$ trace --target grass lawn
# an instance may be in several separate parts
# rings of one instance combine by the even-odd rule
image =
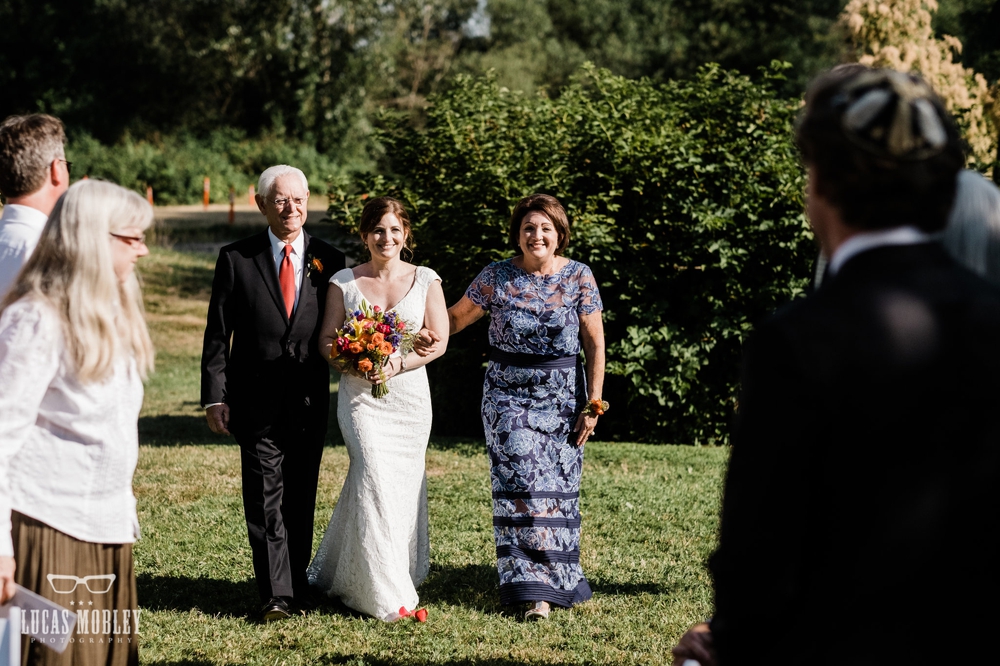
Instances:
[[[711,613],[711,592],[704,562],[714,545],[720,489],[727,452],[723,449],[594,442],[587,445],[581,504],[583,512],[582,564],[594,591],[594,599],[571,611],[554,612],[548,622],[526,624],[499,605],[491,523],[488,462],[479,440],[432,439],[427,458],[431,540],[431,573],[418,592],[430,615],[426,624],[407,621],[389,624],[356,615],[334,602],[303,618],[263,626],[247,616],[258,606],[241,506],[239,456],[234,441],[208,432],[198,402],[200,347],[215,257],[157,248],[141,264],[149,321],[158,352],[156,374],[149,380],[140,426],[141,449],[135,485],[143,534],[135,549],[141,608],[141,657],[143,664],[367,664],[669,664],[669,649],[687,626]],[[338,497],[349,463],[334,423],[321,470],[314,541],[317,545]]]

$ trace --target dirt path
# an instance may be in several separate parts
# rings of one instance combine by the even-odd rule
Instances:
[[[173,228],[190,228],[214,226],[228,223],[229,204],[210,204],[207,209],[201,205],[154,206],[154,218],[158,224]],[[263,216],[256,207],[251,207],[247,201],[235,203],[235,213],[234,226],[251,226],[260,224],[262,228],[265,223]],[[324,196],[310,199],[308,210],[308,220],[318,221],[325,215],[326,205]]]

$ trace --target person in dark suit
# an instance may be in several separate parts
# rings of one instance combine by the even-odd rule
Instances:
[[[268,230],[222,248],[215,272],[203,347],[201,400],[212,432],[235,436],[241,450],[244,508],[258,589],[264,606],[261,615],[264,620],[282,619],[308,603],[306,571],[311,555],[315,498],[329,408],[329,366],[317,348],[329,278],[345,266],[344,254],[302,230],[307,215],[308,183],[302,171],[282,164],[265,170],[260,177],[256,202],[268,224]]]
[[[741,396],[722,508],[718,548],[709,562],[715,589],[715,613],[709,624],[694,626],[674,649],[675,663],[780,665],[980,663],[976,657],[987,650],[1000,617],[997,607],[1000,553],[995,545],[1000,493],[1000,291],[953,261],[933,235],[945,226],[963,156],[957,132],[936,95],[921,79],[883,69],[823,76],[812,85],[796,135],[808,169],[808,217],[829,262],[827,277],[815,293],[790,305],[756,327],[745,349]]]

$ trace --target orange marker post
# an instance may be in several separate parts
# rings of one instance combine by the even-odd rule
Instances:
[[[148,203],[152,206],[154,205],[153,188],[147,185],[146,196]]]
[[[229,191],[229,207],[228,222],[231,226],[235,221],[235,190],[234,186],[230,186]]]
[[[210,181],[209,177],[204,177],[203,196],[203,200],[204,208],[207,210],[209,206],[210,198]]]
[[[256,207],[255,196],[255,188],[253,184],[251,184],[248,189],[248,195],[249,203],[251,207]]]

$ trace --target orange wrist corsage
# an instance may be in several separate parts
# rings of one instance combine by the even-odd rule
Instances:
[[[587,415],[602,416],[609,408],[609,403],[606,401],[598,399],[590,400],[584,408],[582,413]]]

